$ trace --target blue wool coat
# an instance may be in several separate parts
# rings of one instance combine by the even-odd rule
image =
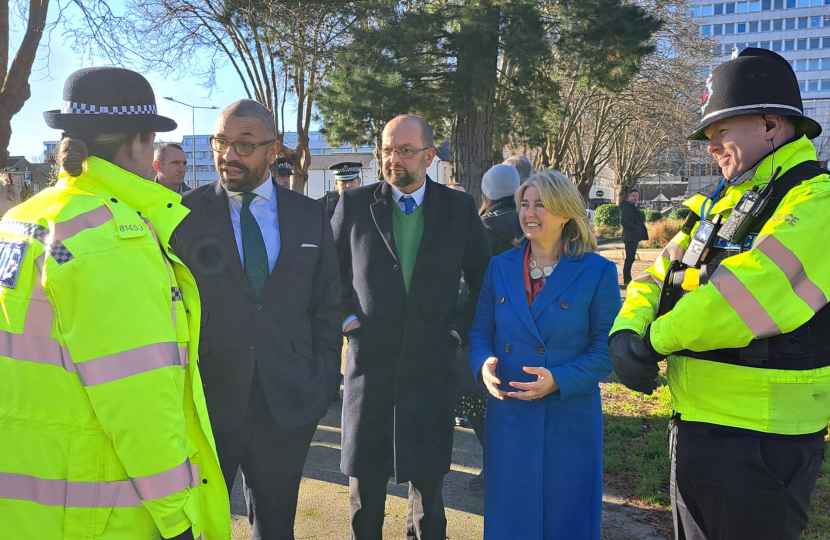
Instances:
[[[523,366],[547,367],[557,382],[560,389],[542,400],[524,401],[517,400],[501,401],[488,396],[485,433],[485,539],[592,540],[600,539],[603,482],[602,457],[603,422],[598,382],[613,371],[607,343],[610,328],[621,306],[617,272],[613,263],[591,252],[580,257],[563,256],[532,305],[528,306],[523,277],[525,246],[492,258],[487,271],[470,336],[469,361],[477,377],[485,361],[492,356],[498,357],[498,375],[504,391],[515,391],[508,382],[531,382],[537,378],[522,371]]]

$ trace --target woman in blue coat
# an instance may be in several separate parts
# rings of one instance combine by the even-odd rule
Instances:
[[[527,241],[520,247],[493,258],[488,268],[470,335],[469,361],[479,383],[489,391],[486,414],[485,465],[485,540],[596,540],[600,538],[603,482],[602,457],[603,426],[599,382],[613,371],[607,345],[608,333],[621,306],[616,265],[594,253],[597,243],[589,226],[583,201],[572,182],[556,170],[534,174],[515,192],[521,225]]]

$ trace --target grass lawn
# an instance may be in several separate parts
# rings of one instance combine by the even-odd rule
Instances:
[[[669,539],[673,536],[669,490],[670,462],[666,432],[671,412],[671,397],[668,387],[660,386],[651,397],[634,392],[617,382],[602,383],[603,410],[605,417],[605,436],[604,447],[605,481],[607,488],[623,498],[626,503],[647,511],[650,523]],[[827,445],[827,457],[813,494],[809,528],[802,537],[803,540],[830,540],[830,438]]]

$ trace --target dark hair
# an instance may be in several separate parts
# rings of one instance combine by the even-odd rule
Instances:
[[[639,189],[635,188],[630,188],[629,190],[628,188],[627,194],[629,195],[636,192],[637,193],[639,193]]]
[[[169,143],[163,143],[156,147],[154,151],[154,160],[164,163],[164,156],[168,148],[174,148],[184,152],[183,148],[179,144],[173,143],[167,142]]]
[[[123,148],[131,145],[138,134],[142,143],[152,142],[153,133],[115,133],[97,134],[74,132],[64,132],[57,155],[57,161],[61,169],[71,176],[76,177],[82,174],[85,162],[90,157],[97,157],[106,161],[112,162],[118,152]]]
[[[273,114],[263,105],[255,100],[243,99],[233,103],[222,112],[223,117],[253,118],[258,119],[265,129],[268,137],[274,139],[278,137]]]

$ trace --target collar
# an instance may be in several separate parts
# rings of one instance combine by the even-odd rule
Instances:
[[[411,197],[415,202],[417,206],[421,206],[424,200],[427,181],[425,178],[425,180],[420,188],[414,192],[410,194],[405,194],[396,187],[390,183],[389,184],[392,191],[393,200],[397,203],[402,196],[407,197]]]
[[[185,184],[184,180],[180,185],[178,191],[175,192],[179,194],[183,193],[183,188]],[[160,176],[156,175],[153,180],[154,183],[159,184],[160,184],[159,177]]]
[[[269,201],[275,194],[274,182],[272,177],[269,172],[269,178],[251,192]],[[235,192],[225,189],[226,194],[229,199],[237,195],[241,195],[243,192]]]
[[[484,215],[492,213],[502,209],[516,210],[516,206],[514,197],[510,196],[492,201],[481,213],[481,215]]]
[[[107,161],[97,157],[88,157],[83,172],[79,177],[71,177],[64,171],[60,172],[58,185],[72,187],[98,195],[115,197],[135,210],[144,212],[151,207],[162,206],[169,204],[181,204],[181,195],[166,188],[162,185],[142,178]]]

